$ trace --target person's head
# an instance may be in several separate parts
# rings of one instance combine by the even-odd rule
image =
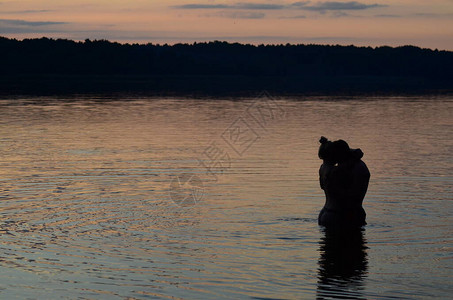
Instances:
[[[333,164],[335,163],[333,148],[333,142],[329,141],[326,137],[322,136],[319,141],[321,144],[318,151],[318,157],[324,161],[325,162]]]
[[[332,149],[334,160],[339,163],[343,162],[349,159],[350,157],[351,150],[348,144],[343,140],[338,140],[333,142],[332,143]]]

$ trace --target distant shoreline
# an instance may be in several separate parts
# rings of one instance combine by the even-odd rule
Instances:
[[[453,94],[453,52],[424,49],[412,46],[395,47],[368,47],[317,45],[261,45],[257,46],[223,42],[167,45],[118,44],[103,40],[79,42],[44,38],[36,39],[17,40],[0,37],[0,56],[3,60],[0,72],[0,95],[38,95],[105,94],[139,94],[155,96],[211,97],[243,97],[252,96],[264,90],[276,95],[287,96],[326,95],[414,95]]]
[[[174,97],[234,97],[244,97],[253,96],[263,91],[282,96],[313,96],[322,95],[345,96],[390,96],[445,95],[453,94],[450,82],[432,82],[428,84],[421,79],[413,78],[384,78],[362,77],[330,77],[326,78],[282,77],[208,76],[132,76],[81,75],[30,74],[26,75],[0,76],[0,96],[10,96],[19,95],[38,96],[88,94],[135,94],[153,96]]]

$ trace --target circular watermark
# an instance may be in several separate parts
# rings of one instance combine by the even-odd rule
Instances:
[[[196,204],[202,199],[204,192],[204,187],[202,182],[198,176],[194,174],[188,173],[183,173],[178,175],[173,176],[170,185],[170,197],[172,201],[178,205],[187,207],[188,206],[192,206]]]

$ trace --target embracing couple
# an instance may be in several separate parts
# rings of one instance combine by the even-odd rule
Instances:
[[[359,149],[350,149],[348,144],[344,140],[330,141],[326,137],[321,137],[320,141],[321,145],[318,154],[319,158],[323,160],[319,173],[321,189],[325,191],[326,200],[325,204],[319,215],[318,220],[318,224],[328,227],[359,227],[365,225],[366,214],[362,206],[363,200],[366,194],[370,177],[370,173],[365,163],[361,159],[364,153]]]

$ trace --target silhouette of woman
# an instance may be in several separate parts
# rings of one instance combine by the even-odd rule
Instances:
[[[325,204],[318,217],[318,224],[328,227],[360,227],[366,224],[366,214],[362,206],[363,200],[367,190],[370,177],[369,171],[365,163],[361,159],[364,153],[359,149],[350,149],[348,144],[342,140],[332,142],[322,136],[320,140],[321,145],[318,152],[318,157],[324,161],[319,171],[321,189],[325,191],[326,200]]]

